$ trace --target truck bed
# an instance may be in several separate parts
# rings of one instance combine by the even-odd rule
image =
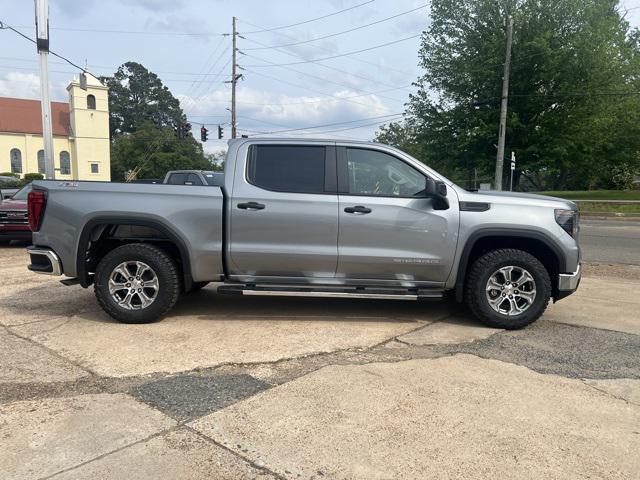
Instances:
[[[81,241],[86,241],[93,224],[106,221],[124,225],[132,221],[154,228],[159,227],[168,235],[177,237],[188,253],[191,273],[194,281],[212,280],[223,275],[222,249],[223,231],[223,194],[220,187],[208,186],[193,186],[70,181],[39,181],[34,183],[36,189],[47,191],[46,213],[40,231],[34,235],[34,245],[45,245],[54,249],[60,258],[65,276],[77,277],[76,256]]]

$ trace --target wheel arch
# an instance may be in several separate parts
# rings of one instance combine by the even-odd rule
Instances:
[[[520,229],[499,229],[494,228],[478,230],[470,235],[462,251],[458,267],[455,288],[455,297],[458,302],[463,302],[465,280],[469,268],[472,262],[488,251],[503,248],[516,248],[528,252],[540,260],[547,270],[552,282],[552,295],[555,299],[558,293],[557,282],[559,273],[566,270],[567,259],[562,250],[552,238],[542,232]]]
[[[90,254],[90,243],[95,242],[101,238],[109,227],[117,227],[124,226],[148,228],[160,233],[162,238],[150,239],[144,236],[123,238],[122,244],[148,240],[151,244],[159,240],[166,241],[175,247],[185,288],[189,287],[193,284],[189,252],[186,246],[186,242],[170,227],[158,220],[141,219],[134,217],[112,216],[99,216],[91,219],[85,224],[79,237],[76,255],[77,277],[81,286],[86,288],[93,282],[87,259]]]

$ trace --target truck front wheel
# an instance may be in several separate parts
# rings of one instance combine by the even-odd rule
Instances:
[[[551,295],[551,284],[548,272],[539,260],[527,252],[516,249],[497,249],[484,254],[475,261],[469,271],[465,289],[465,302],[474,315],[484,323],[492,327],[511,329],[519,329],[535,321],[544,313]]]
[[[102,309],[112,317],[124,323],[138,324],[152,322],[164,316],[175,304],[180,292],[180,284],[178,270],[174,261],[165,251],[152,245],[142,243],[122,245],[108,253],[97,266],[94,285],[95,294]]]

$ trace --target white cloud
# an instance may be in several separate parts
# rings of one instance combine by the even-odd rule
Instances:
[[[37,75],[30,73],[9,72],[3,79],[0,79],[0,96],[23,98],[40,98],[40,83],[39,78]]]
[[[36,99],[40,99],[40,81],[39,76],[32,73],[10,72],[0,79],[0,96],[19,98]],[[67,100],[66,84],[58,84],[52,86],[50,89],[51,100],[58,101],[63,101]]]
[[[255,135],[259,132],[274,132],[279,130],[304,129],[293,132],[283,132],[282,136],[299,136],[310,137],[372,139],[378,124],[356,129],[350,127],[377,122],[374,120],[359,120],[395,113],[375,94],[361,96],[358,92],[345,89],[333,93],[334,98],[319,95],[315,96],[294,96],[242,87],[238,89],[237,119],[240,132]],[[209,125],[211,140],[215,140],[216,133],[212,127],[218,124],[230,124],[230,113],[225,109],[230,106],[229,99],[230,95],[228,89],[221,89],[198,98],[182,95],[177,95],[186,114],[195,126],[194,131],[198,131],[197,122]],[[206,151],[214,151],[222,146],[221,142],[210,142],[204,146]],[[328,124],[339,125],[316,128],[311,127]],[[342,128],[350,128],[343,132],[332,132]],[[386,119],[380,119],[379,124],[386,123]],[[230,135],[226,126],[226,136]]]

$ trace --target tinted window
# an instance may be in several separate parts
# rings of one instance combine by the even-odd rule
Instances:
[[[99,165],[96,163],[90,163],[91,173],[97,174],[98,172],[99,174]]]
[[[172,174],[169,178],[168,184],[175,185],[184,185],[184,184],[186,180],[187,174],[181,173],[174,173],[176,174]]]
[[[248,178],[251,183],[262,188],[275,191],[309,193],[324,193],[325,166],[325,147],[315,146],[301,146],[289,145],[285,146],[257,145],[252,147],[248,167]]]
[[[347,153],[349,195],[364,195],[394,197],[412,197],[425,189],[426,177],[422,174],[404,162],[393,156],[382,152],[364,149],[348,148]]]
[[[213,186],[222,186],[224,183],[224,178],[223,173],[215,172],[204,172],[203,174],[208,185]]]
[[[190,183],[192,185],[198,186],[202,186],[203,184],[198,175],[194,174],[189,174],[186,181]]]

